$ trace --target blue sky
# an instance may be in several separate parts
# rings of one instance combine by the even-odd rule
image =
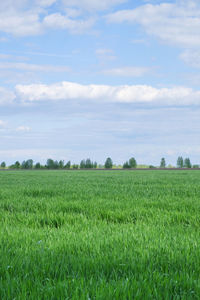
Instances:
[[[0,4],[0,160],[10,163],[20,160],[32,158],[36,161],[45,162],[47,158],[70,160],[76,162],[88,157],[101,163],[110,155],[115,163],[122,163],[133,155],[139,163],[158,165],[162,156],[166,158],[167,163],[176,164],[176,160],[179,155],[191,158],[192,163],[200,163],[200,72],[200,2],[196,0],[158,1],[152,0],[100,0],[7,0]]]

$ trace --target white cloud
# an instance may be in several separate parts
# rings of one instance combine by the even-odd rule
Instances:
[[[43,33],[43,28],[41,23],[40,22],[38,13],[32,12],[15,12],[11,11],[5,12],[5,11],[1,13],[0,14],[0,31],[1,31],[18,36],[37,35]]]
[[[82,8],[80,9],[91,11],[105,10],[113,6],[115,6],[126,2],[129,0],[63,0],[63,2],[66,6],[75,7]]]
[[[4,54],[0,53],[0,59],[2,60],[6,60],[4,59],[9,60],[28,60],[28,58],[23,56],[17,56],[8,54]]]
[[[0,87],[0,105],[4,104],[8,104],[12,103],[15,98],[16,97],[14,92],[8,90],[2,87]]]
[[[76,19],[80,14],[80,10],[67,7],[63,10],[64,15],[59,12],[51,14],[48,10],[48,7],[57,2],[56,0],[36,0],[32,2],[25,0],[19,0],[17,1],[10,0],[6,1],[2,1],[5,3],[0,3],[0,31],[17,36],[21,37],[26,36],[30,36],[43,34],[47,29],[66,29],[73,33],[81,33],[91,28],[94,23],[94,18],[80,19]]]
[[[99,55],[104,55],[111,54],[114,52],[110,49],[102,48],[100,48],[96,50],[96,54]]]
[[[82,85],[77,83],[67,82],[55,83],[57,84],[47,85],[38,84],[28,85],[16,85],[16,92],[19,98],[24,102],[45,101],[72,100],[87,100],[126,103],[145,103],[163,105],[185,105],[200,104],[200,91],[195,91],[190,88],[183,87],[163,88],[158,89],[151,86],[143,85],[128,85],[120,86],[98,85]]]
[[[18,9],[22,9],[24,7],[28,4],[28,0],[7,0],[5,1],[0,1],[0,11],[4,12],[11,9],[15,10]]]
[[[148,41],[144,39],[132,39],[131,42],[133,44],[141,44],[148,45]]]
[[[51,6],[52,5],[58,1],[56,0],[35,0],[35,3],[40,6],[45,7]]]
[[[0,37],[0,42],[3,43],[8,41],[8,39],[4,37]]]
[[[16,128],[16,131],[19,132],[28,132],[32,129],[30,127],[26,126],[20,126]]]
[[[11,56],[6,54],[0,54],[0,59],[7,59],[11,58]]]
[[[189,49],[191,50],[185,50],[180,56],[181,59],[187,64],[192,67],[196,68],[200,68],[200,50],[195,50]]]
[[[150,71],[150,69],[145,67],[123,67],[121,68],[115,68],[104,70],[103,69],[103,73],[106,75],[113,76],[132,77],[140,77],[144,75]]]
[[[27,71],[36,72],[34,71],[47,72],[65,72],[70,70],[68,67],[64,66],[43,65],[29,64],[25,63],[11,62],[13,63],[9,62],[1,63],[0,61],[0,69],[13,69]]]
[[[147,34],[152,35],[158,38],[167,43],[174,44],[180,46],[186,47],[191,46],[193,47],[200,46],[200,4],[198,1],[190,0],[186,0],[184,1],[178,1],[175,3],[163,3],[158,5],[154,5],[150,4],[144,5],[132,10],[122,10],[109,15],[107,17],[108,22],[119,23],[126,22],[133,23],[137,23],[143,26]]]
[[[102,48],[98,48],[100,49],[96,49],[96,54],[98,58],[102,61],[109,61],[107,60],[111,61],[116,59],[116,55],[115,57],[114,53],[112,49]]]
[[[75,19],[77,20],[72,19],[67,16],[63,15],[59,13],[55,13],[50,15],[49,15],[44,18],[43,23],[46,28],[68,30],[73,33],[81,33],[86,31],[92,27],[94,23],[94,19],[92,18],[90,18],[85,20]]]
[[[5,127],[6,125],[6,123],[4,121],[0,120],[0,127],[1,129]]]
[[[74,18],[79,17],[82,13],[80,9],[71,8],[67,8],[65,10],[67,18],[68,17],[70,17]]]
[[[0,4],[0,11],[4,12],[8,10],[23,10],[28,8],[29,7],[37,8],[40,7],[46,7],[50,6],[55,3],[59,1],[57,0],[8,0],[4,1],[1,1]]]

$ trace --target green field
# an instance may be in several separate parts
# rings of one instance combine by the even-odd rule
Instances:
[[[200,171],[60,171],[30,171],[8,172],[0,172],[0,299],[12,300],[35,299],[78,299],[121,299],[200,299]]]

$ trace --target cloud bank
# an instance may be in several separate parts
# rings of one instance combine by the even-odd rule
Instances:
[[[162,88],[161,89],[146,85],[124,85],[120,86],[100,85],[90,84],[92,85],[86,85],[70,82],[55,83],[57,84],[47,85],[43,84],[21,85],[16,85],[16,94],[24,103],[43,101],[56,101],[79,100],[84,101],[84,100],[105,102],[128,103],[137,103],[165,105],[192,105],[190,104],[200,105],[200,91],[194,91],[193,89],[184,87]]]

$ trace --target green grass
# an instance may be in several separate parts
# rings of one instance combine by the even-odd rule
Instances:
[[[0,300],[47,299],[107,299],[200,299],[200,172],[184,171],[77,171],[22,171],[18,172],[0,172]]]

